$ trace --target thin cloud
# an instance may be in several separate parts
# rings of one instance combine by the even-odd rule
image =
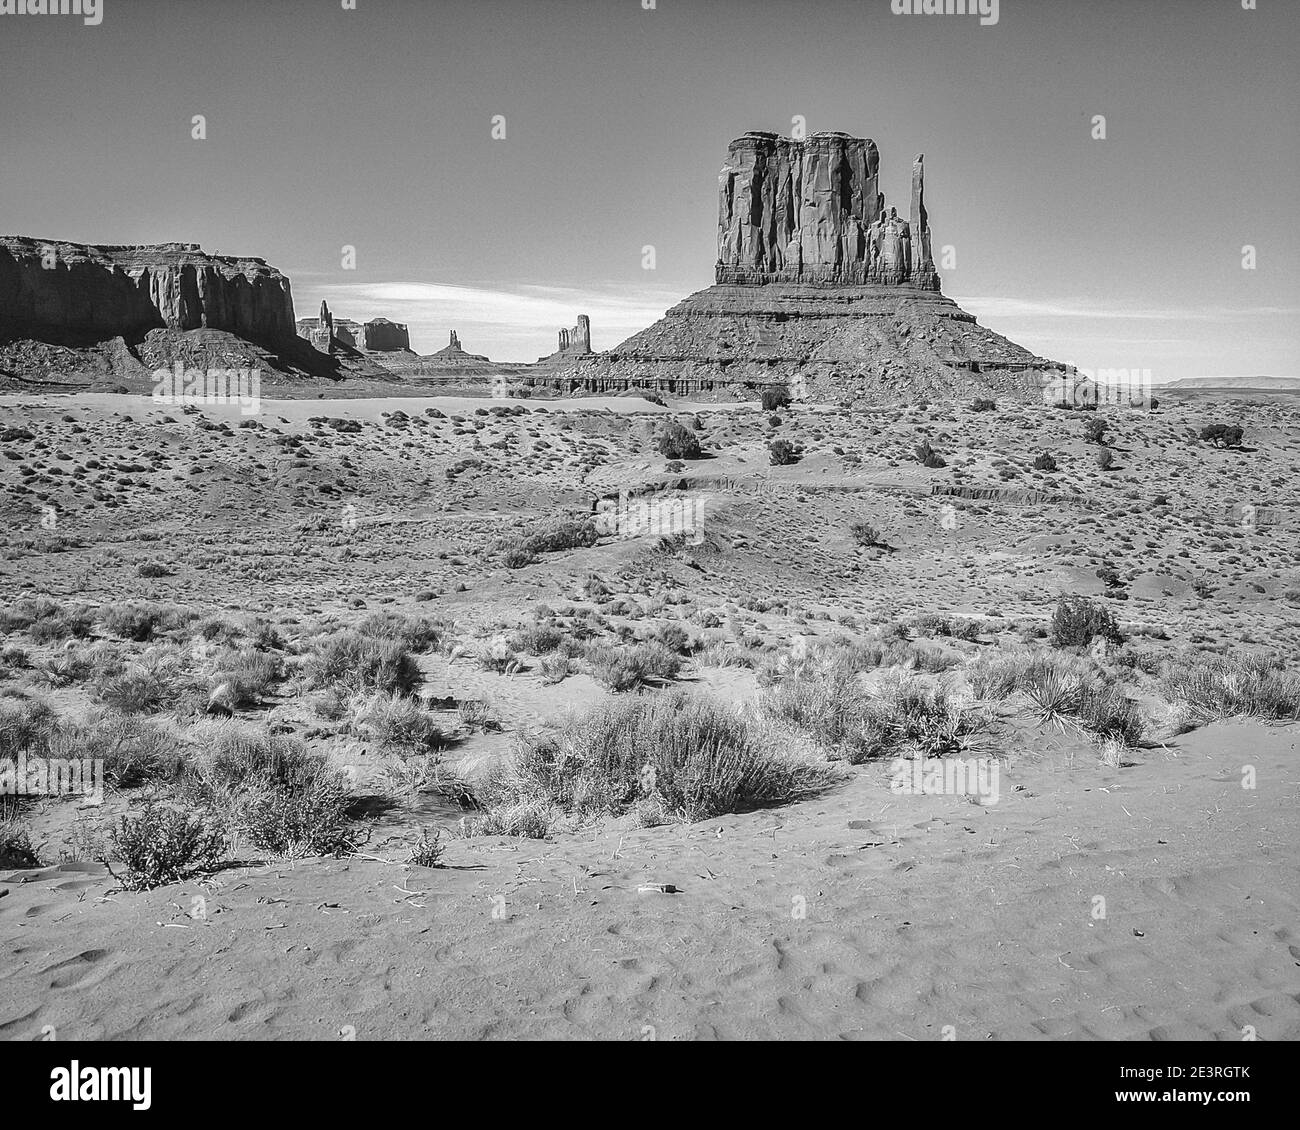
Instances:
[[[996,296],[954,296],[955,301],[978,316],[1016,318],[1065,318],[1099,320],[1131,320],[1185,322],[1205,322],[1257,317],[1293,316],[1300,312],[1300,307],[1214,307],[1171,309],[1108,306],[1089,301],[1041,302]]]

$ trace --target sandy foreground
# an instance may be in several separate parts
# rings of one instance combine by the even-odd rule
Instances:
[[[863,772],[817,801],[690,826],[609,829],[554,841],[453,841],[438,871],[358,858],[226,871],[208,881],[141,894],[116,893],[95,864],[6,875],[0,917],[6,960],[0,978],[0,1031],[6,1038],[117,1039],[561,1038],[1158,1039],[1300,1039],[1300,876],[1295,728],[1233,723],[1208,727],[1117,771],[1072,762],[1067,740],[1047,740],[1040,759],[1004,774],[999,804],[892,794],[883,773]],[[1242,765],[1255,766],[1259,788],[1241,788]]]
[[[1300,1039],[1300,788],[1295,725],[1225,722],[1147,743],[1111,769],[1081,734],[1025,725],[1002,767],[998,803],[896,795],[880,763],[851,768],[823,795],[794,805],[696,823],[640,828],[631,817],[541,840],[451,837],[460,811],[415,809],[369,827],[358,856],[287,863],[248,858],[209,877],[138,894],[120,891],[101,863],[75,863],[0,875],[0,1037],[13,1040],[510,1038],[607,1039]],[[777,428],[763,415],[700,405],[707,458],[685,472],[709,491],[704,542],[664,555],[650,538],[616,540],[506,570],[495,546],[543,516],[586,513],[592,498],[670,475],[652,440],[658,407],[633,398],[523,403],[527,417],[477,416],[486,399],[266,401],[256,429],[237,429],[239,406],[206,406],[202,418],[230,420],[229,434],[199,427],[199,418],[134,397],[0,397],[7,419],[33,433],[0,469],[4,523],[17,548],[0,563],[0,596],[46,591],[64,603],[146,599],[224,614],[345,624],[379,608],[444,617],[470,646],[525,621],[540,601],[605,615],[609,633],[681,623],[703,644],[753,638],[762,654],[932,610],[976,616],[988,627],[977,642],[928,641],[965,661],[1017,646],[1017,630],[1047,621],[1058,592],[1102,594],[1101,555],[1119,564],[1129,597],[1119,610],[1139,651],[1168,654],[1193,642],[1295,651],[1296,528],[1282,509],[1299,455],[1291,408],[1252,407],[1250,458],[1189,444],[1202,410],[1177,406],[1158,415],[1114,418],[1121,470],[1100,475],[1076,418],[1011,410],[976,417],[944,405],[863,416],[793,408]],[[474,733],[453,752],[464,763],[505,755],[512,729],[606,697],[585,670],[548,687],[532,669],[512,678],[477,670],[471,660],[424,656],[425,695],[490,701],[505,729]],[[319,749],[343,743],[297,698],[277,693],[236,721],[283,727]],[[753,671],[696,661],[681,678],[731,703],[755,696]],[[449,831],[440,869],[405,865],[414,831],[432,824]],[[921,469],[909,455],[918,434],[931,434],[952,460],[940,475]],[[39,806],[34,827],[58,859],[55,820],[71,821],[71,803]],[[788,433],[807,448],[798,466],[770,467],[765,444]],[[36,690],[72,716],[93,705],[85,687]],[[858,518],[880,525],[888,548],[862,549],[847,532]],[[1243,533],[1232,504],[1259,498],[1260,527]],[[312,428],[311,416],[361,418],[360,433]],[[1059,474],[1028,467],[1040,445],[1062,457]],[[36,646],[14,634],[37,664],[57,658],[62,642]],[[40,525],[37,502],[58,508],[57,537]],[[445,413],[399,429],[385,413],[424,417],[426,406]],[[138,568],[157,559],[173,572],[145,581]],[[941,484],[970,489],[968,499],[930,493]],[[110,644],[137,660],[153,645]],[[310,456],[285,448],[286,437],[305,437]],[[339,526],[344,503],[358,513],[354,530]],[[716,607],[723,623],[702,629],[700,614]]]

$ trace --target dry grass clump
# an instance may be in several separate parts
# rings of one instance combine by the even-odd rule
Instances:
[[[35,868],[41,866],[42,861],[39,849],[33,842],[28,830],[17,817],[16,810],[11,806],[0,807],[0,870]]]
[[[544,836],[561,816],[588,817],[627,814],[649,801],[671,817],[692,821],[790,802],[824,788],[831,778],[827,768],[782,754],[760,721],[740,716],[710,696],[677,691],[608,702],[585,715],[538,734],[522,736],[511,761],[490,771],[479,791],[485,814],[462,822],[470,833]]]
[[[535,561],[538,555],[595,545],[600,536],[592,520],[561,520],[553,522],[502,547],[504,551],[503,560],[508,568],[521,568]]]
[[[1118,684],[1102,669],[1080,657],[1024,651],[1010,653],[991,660],[982,660],[968,668],[967,677],[973,693],[980,699],[1002,700],[1018,694],[1025,698],[1041,724],[1061,727],[1071,725],[1100,739],[1112,738],[1131,748],[1141,743],[1146,732],[1146,722],[1138,706],[1127,698]]]
[[[319,637],[312,642],[304,663],[304,672],[308,687],[315,689],[335,687],[348,694],[365,694],[379,691],[410,695],[417,689],[423,678],[417,662],[400,639],[364,634],[359,630],[346,629]]]
[[[58,717],[48,704],[38,699],[12,699],[0,701],[0,760],[20,757],[102,760],[105,783],[124,789],[175,780],[179,776],[185,756],[183,748],[173,736],[142,719],[110,710],[91,713],[84,723]]]
[[[377,691],[367,696],[357,696],[350,705],[349,731],[371,738],[386,750],[409,751],[430,751],[444,748],[448,743],[443,731],[433,716],[418,699],[390,692]]]
[[[856,764],[883,757],[920,756],[931,758],[961,755],[971,748],[973,738],[990,727],[988,715],[967,705],[944,685],[929,686],[916,679],[896,679],[876,694],[867,693],[851,663],[841,660],[822,660],[795,667],[763,694],[762,707],[772,716],[805,731],[830,758]]]
[[[207,751],[187,764],[185,782],[188,792],[258,848],[286,858],[343,853],[352,846],[348,831],[352,797],[345,777],[331,767],[325,755],[307,750],[300,742],[278,735],[227,730],[220,732]]]
[[[128,662],[118,671],[114,665],[107,665],[95,673],[91,685],[93,697],[103,705],[127,714],[156,714],[168,709],[183,714],[192,714],[202,709],[206,697],[189,671],[179,650],[169,645],[148,649],[136,661]]]
[[[214,661],[215,669],[208,681],[212,696],[231,708],[251,707],[259,704],[284,677],[284,662],[279,656],[253,647],[247,647],[240,649],[230,648],[218,654]]]
[[[1214,721],[1237,717],[1254,717],[1272,721],[1300,718],[1300,677],[1284,669],[1281,659],[1258,656],[1221,656],[1202,653],[1175,657],[1165,662],[1160,682],[1161,691],[1168,700],[1180,729],[1191,729]]]
[[[123,602],[100,606],[99,618],[106,631],[115,636],[135,642],[146,642],[176,632],[185,627],[194,619],[194,614],[179,608],[146,602]]]
[[[67,608],[48,596],[19,598],[0,614],[0,633],[24,631],[33,642],[38,644],[73,638],[84,639],[91,635],[94,617],[90,609],[79,605]]]
[[[589,644],[584,650],[583,657],[593,677],[608,689],[617,693],[636,690],[656,682],[670,682],[679,675],[682,664],[681,656],[659,641],[654,640],[627,646],[617,646],[600,643]]]
[[[390,612],[375,612],[358,623],[356,631],[369,638],[396,642],[408,651],[418,654],[441,650],[447,638],[447,626],[441,622],[426,617]]]

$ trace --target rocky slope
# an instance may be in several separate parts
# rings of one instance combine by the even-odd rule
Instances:
[[[658,322],[605,354],[553,358],[527,376],[529,383],[562,391],[617,392],[635,388],[696,397],[753,397],[760,388],[787,384],[799,398],[888,404],[922,397],[1011,396],[1027,400],[1042,398],[1042,386],[1063,368],[978,325],[975,318],[942,295],[934,266],[922,157],[912,167],[910,220],[901,220],[879,190],[879,153],[874,142],[833,132],[799,141],[751,132],[731,143],[719,182],[717,285],[686,298]]]
[[[201,328],[223,330],[272,348],[296,336],[290,281],[262,259],[213,256],[190,244],[101,247],[22,237],[0,237],[0,339],[30,338],[55,344],[84,345],[120,336],[129,341],[141,339],[150,329],[163,328],[184,331]]]

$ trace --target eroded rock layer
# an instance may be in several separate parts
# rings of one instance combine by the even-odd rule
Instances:
[[[0,341],[27,339],[62,345],[84,345],[120,337],[129,342],[140,340],[151,330],[221,330],[266,347],[277,348],[297,337],[289,279],[261,259],[208,255],[196,245],[179,243],[133,246],[93,246],[24,237],[0,237]]]
[[[753,131],[732,142],[719,179],[719,212],[717,282],[756,285],[779,282],[837,286],[875,283],[938,291],[940,285],[931,255],[928,215],[924,206],[924,157],[917,157],[913,167],[911,221],[886,206],[879,188],[879,152],[874,142],[838,133],[819,133],[801,141]]]
[[[756,389],[782,384],[800,389],[809,399],[866,399],[878,401],[913,395],[942,396],[994,393],[1036,398],[1044,374],[1061,368],[982,326],[950,299],[933,291],[906,287],[829,287],[801,284],[725,285],[698,292],[668,311],[664,318],[609,352],[575,359],[550,373],[534,370],[530,382],[564,391],[611,393],[639,387],[678,396],[706,394],[753,395]]]

